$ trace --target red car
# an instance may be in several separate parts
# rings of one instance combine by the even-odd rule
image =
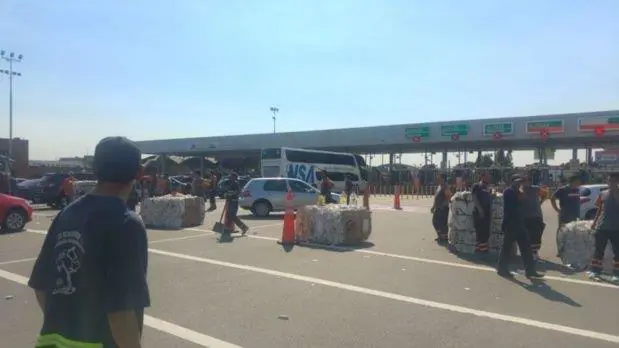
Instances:
[[[21,198],[4,194],[0,194],[0,232],[5,232],[3,233],[21,231],[28,222],[32,221],[32,217],[34,209],[32,207],[27,201]]]

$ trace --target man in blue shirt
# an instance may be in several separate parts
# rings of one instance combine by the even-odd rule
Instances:
[[[544,277],[536,272],[534,259],[522,217],[522,209],[521,205],[524,198],[521,188],[521,185],[524,180],[520,175],[513,175],[511,185],[503,191],[504,205],[504,216],[502,226],[504,235],[502,248],[500,252],[499,261],[497,267],[497,272],[500,276],[509,278],[514,277],[508,268],[514,242],[518,244],[521,256],[525,267],[526,277],[531,279]]]
[[[64,347],[95,347],[108,348],[125,347],[140,348],[144,309],[150,305],[149,291],[146,278],[148,251],[146,232],[143,223],[136,213],[128,209],[126,203],[136,179],[141,177],[141,153],[134,143],[124,137],[109,137],[100,141],[95,150],[93,166],[97,177],[97,187],[92,193],[84,195],[63,209],[52,222],[30,277],[29,286],[35,290],[36,297],[43,314],[43,324],[35,348]]]

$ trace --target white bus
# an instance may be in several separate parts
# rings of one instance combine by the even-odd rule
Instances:
[[[368,170],[365,161],[361,156],[349,153],[342,153],[305,149],[292,148],[282,147],[284,148],[266,149],[262,149],[261,160],[261,175],[264,177],[288,177],[300,179],[319,189],[322,178],[321,171],[325,170],[329,178],[334,184],[333,192],[340,192],[344,190],[346,175],[350,175],[353,183],[361,189],[365,188],[368,178]]]

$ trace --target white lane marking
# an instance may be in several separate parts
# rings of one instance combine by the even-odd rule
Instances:
[[[353,285],[331,281],[313,277],[305,276],[252,266],[205,258],[155,249],[149,249],[150,253],[191,261],[205,263],[225,267],[265,274],[277,277],[295,280],[313,284],[319,284],[325,286],[339,289],[418,305],[426,307],[454,312],[523,325],[553,331],[614,343],[619,343],[619,336],[561,325],[530,319],[469,308],[461,306],[421,299]]]
[[[388,253],[370,250],[350,248],[350,247],[309,244],[326,250],[353,252],[405,260],[444,266],[491,272],[496,272],[496,269],[491,267],[474,265],[457,262],[445,261],[433,259],[397,254]],[[571,278],[567,276],[560,277],[558,276],[550,276],[546,275],[543,279],[575,284],[606,288],[611,288],[616,289],[618,285],[602,282],[596,282],[585,280]],[[271,241],[279,241],[280,239],[266,236],[252,235],[247,234],[246,238]],[[202,235],[194,235],[195,238],[215,234],[215,232],[207,232],[203,230],[188,228],[184,230],[204,232]],[[46,231],[28,229],[29,232],[46,235]]]
[[[300,243],[301,246],[305,245],[309,245],[327,250],[350,252],[354,252],[379,256],[406,260],[450,267],[456,267],[491,272],[496,272],[496,269],[491,267],[466,264],[457,262],[444,261],[432,259],[411,256],[381,252],[377,251],[338,246],[321,245],[308,243]],[[566,277],[549,276],[545,276],[544,279],[568,283],[616,289],[617,285],[601,282],[596,282]],[[245,236],[254,239],[273,241],[279,241],[280,239],[266,236],[250,235]]]
[[[20,263],[34,261],[38,258],[34,257],[36,258],[29,258],[13,260],[0,262],[0,266],[5,265]]]
[[[211,230],[206,229],[192,228],[184,228],[183,231],[187,231],[204,232],[199,234],[189,236],[175,237],[150,241],[149,244],[153,244],[167,242],[186,240],[190,239],[199,238],[205,236],[209,236],[215,234],[215,232]],[[269,224],[251,227],[251,231],[252,230],[276,226],[281,226],[281,223],[277,224]]]
[[[192,343],[208,348],[241,348],[241,347],[218,339],[177,325],[149,315],[144,315],[144,325]],[[27,285],[29,278],[0,269],[0,277],[13,282],[23,285]]]

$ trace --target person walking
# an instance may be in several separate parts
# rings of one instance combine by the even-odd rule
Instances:
[[[484,255],[489,253],[489,247],[488,243],[490,235],[490,229],[492,210],[492,195],[488,185],[489,180],[489,176],[487,172],[481,174],[479,182],[474,184],[471,192],[474,204],[473,217],[473,223],[476,233],[476,238],[475,253]]]
[[[213,211],[217,209],[216,201],[217,191],[217,177],[215,173],[214,172],[210,172],[206,179],[206,184],[208,195],[209,202],[209,206],[208,211]]]
[[[329,179],[328,174],[326,170],[323,170],[321,173],[322,179],[320,185],[320,192],[324,199],[326,204],[336,203],[332,197],[331,193],[334,185],[332,181]]]
[[[543,214],[541,206],[544,200],[542,196],[543,193],[541,188],[537,185],[533,185],[529,177],[523,177],[522,187],[523,197],[521,202],[522,216],[524,220],[524,225],[528,233],[529,242],[531,243],[531,249],[535,260],[539,260],[539,251],[541,248],[542,238],[543,232],[546,226],[543,219]]]
[[[191,186],[192,194],[193,196],[200,197],[204,199],[206,198],[206,183],[201,174],[200,171],[195,171],[193,174],[192,182]]]
[[[522,182],[524,181],[522,177],[518,175],[513,175],[511,186],[505,189],[503,193],[504,205],[504,216],[502,224],[503,233],[504,233],[502,246],[497,267],[497,274],[502,277],[510,278],[514,276],[509,270],[509,261],[512,255],[514,242],[517,242],[524,265],[526,278],[542,278],[544,276],[537,273],[529,241],[528,240],[527,232],[522,219],[522,210],[521,206],[523,198],[521,187]]]
[[[243,221],[239,219],[237,215],[239,206],[239,198],[241,189],[240,185],[238,181],[238,175],[233,171],[229,176],[227,181],[225,184],[225,191],[224,195],[226,200],[226,228],[228,233],[232,233],[236,224],[241,230],[243,235],[245,235],[249,228]]]
[[[448,241],[448,226],[449,204],[452,194],[447,184],[446,177],[444,174],[440,174],[437,178],[438,187],[434,197],[434,203],[431,209],[433,226],[437,234],[436,242],[440,244],[447,243]]]
[[[76,180],[74,176],[73,172],[70,172],[67,177],[63,180],[61,187],[61,192],[59,193],[60,197],[65,197],[66,199],[66,205],[67,205],[75,199],[76,192],[75,191],[75,185]]]
[[[39,348],[60,347],[124,347],[140,348],[145,308],[150,306],[150,299],[146,276],[148,264],[146,229],[137,214],[128,210],[126,202],[135,180],[141,176],[141,153],[135,143],[123,137],[108,137],[100,141],[95,149],[93,166],[97,179],[97,185],[94,191],[79,198],[56,215],[49,229],[28,283],[35,292],[37,301],[43,313],[43,323],[35,347]]]
[[[610,241],[614,256],[614,261],[613,274],[611,281],[616,283],[619,282],[619,183],[619,173],[610,173],[608,181],[609,189],[601,193],[596,203],[598,209],[591,228],[595,231],[595,244],[594,253],[591,261],[590,270],[588,273],[589,278],[599,281],[603,268],[604,256],[607,245]]]
[[[351,176],[350,174],[346,174],[345,184],[346,204],[346,205],[350,205],[350,199],[353,192],[354,185],[352,181]]]

